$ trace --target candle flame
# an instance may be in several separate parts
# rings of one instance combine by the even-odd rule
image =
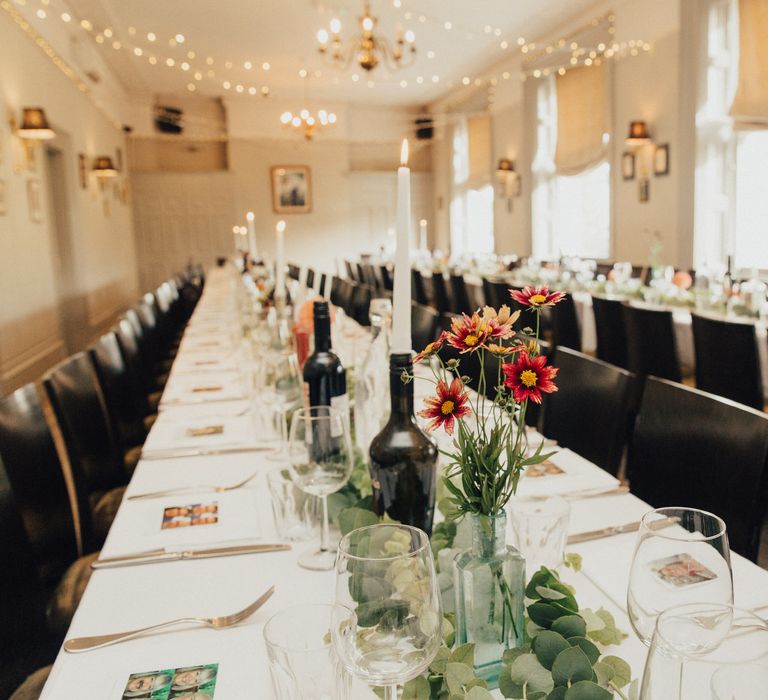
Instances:
[[[254,221],[255,217],[255,215],[253,211],[248,211],[246,215],[246,218],[249,222]]]
[[[247,235],[247,228],[244,226],[239,227],[239,229],[240,235]]]
[[[427,226],[427,222],[428,223],[426,219],[421,219],[419,223],[420,223],[421,226]]]
[[[408,142],[407,138],[402,140],[401,155],[401,166],[405,167],[408,163],[408,157],[409,151]]]
[[[285,232],[284,231],[286,227],[286,222],[283,220],[281,220],[277,222],[276,227],[276,231],[279,233]]]
[[[234,234],[238,234],[239,232],[239,226],[233,226],[233,230],[232,228]]]

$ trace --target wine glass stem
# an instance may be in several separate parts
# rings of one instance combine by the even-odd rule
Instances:
[[[398,687],[395,683],[395,685],[384,686],[384,700],[398,700]]]
[[[320,551],[324,552],[328,551],[329,529],[329,519],[328,512],[327,495],[321,496],[322,506],[322,521],[321,534]]]

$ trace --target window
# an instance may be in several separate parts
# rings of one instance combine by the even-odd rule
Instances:
[[[554,78],[540,81],[537,93],[537,148],[532,166],[533,174],[532,214],[533,256],[541,260],[553,260],[565,256],[574,256],[603,259],[610,257],[610,166],[607,159],[575,175],[559,175],[556,170],[555,155],[557,140],[557,99]]]
[[[697,147],[694,257],[695,265],[717,271],[724,269],[727,257],[732,255],[734,267],[743,269],[768,268],[768,247],[765,243],[765,222],[768,215],[768,201],[765,196],[765,179],[768,174],[768,130],[738,131],[729,113],[738,82],[739,37],[737,0],[713,0],[709,3],[705,39],[707,61],[700,78],[700,96],[697,114]]]
[[[494,249],[493,220],[494,189],[490,179],[490,163],[472,162],[485,160],[485,154],[482,148],[475,148],[479,139],[473,137],[473,133],[479,133],[469,127],[467,118],[463,117],[454,125],[452,146],[453,192],[450,209],[451,251],[453,257],[492,253]],[[475,151],[483,151],[480,155]]]

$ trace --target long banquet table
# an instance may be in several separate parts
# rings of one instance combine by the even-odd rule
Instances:
[[[212,616],[230,613],[243,608],[273,584],[277,592],[260,611],[240,626],[220,631],[198,627],[174,628],[102,649],[74,655],[60,651],[42,696],[46,700],[119,700],[129,674],[218,662],[219,666],[215,700],[239,700],[272,697],[267,658],[262,633],[265,622],[278,611],[299,603],[328,603],[334,598],[334,572],[309,572],[298,567],[297,556],[315,542],[296,544],[291,551],[95,570],[68,632],[68,638],[128,630],[183,616]],[[176,496],[146,501],[123,501],[101,554],[106,557],[166,546],[179,548],[225,542],[277,542],[264,473],[280,465],[265,452],[245,452],[178,458],[140,460],[126,495],[196,484],[232,484],[258,471],[258,477],[246,488],[230,494]],[[238,396],[236,341],[231,328],[239,328],[235,298],[236,279],[228,270],[216,269],[210,274],[204,294],[188,326],[161,404],[161,415],[146,443],[156,452],[174,439],[174,427],[212,418],[228,425],[260,405]],[[564,579],[574,585],[582,607],[607,608],[628,636],[620,646],[608,649],[631,662],[634,677],[641,675],[647,649],[632,635],[626,612],[625,593],[635,534],[624,534],[567,548],[584,556],[583,572],[563,571]],[[638,520],[650,507],[631,494],[572,501],[570,532],[581,532]],[[567,474],[530,480],[529,492],[579,490],[616,483],[608,474],[565,449],[556,458]],[[733,560],[737,604],[749,608],[768,608],[768,573],[735,554]],[[159,529],[164,507],[217,500],[220,520],[213,528]],[[209,385],[221,386],[221,400],[216,400],[216,391],[188,399],[190,375]],[[368,689],[356,686],[354,698],[375,698]]]

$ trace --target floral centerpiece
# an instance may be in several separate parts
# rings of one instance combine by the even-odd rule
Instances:
[[[522,556],[506,543],[506,505],[515,493],[525,468],[542,462],[552,455],[542,453],[543,443],[534,449],[528,447],[525,418],[530,401],[540,405],[543,394],[554,392],[557,368],[550,366],[540,346],[541,315],[544,308],[553,306],[565,296],[546,287],[527,287],[522,290],[511,290],[511,298],[533,319],[521,336],[514,329],[522,310],[512,313],[507,305],[455,318],[451,327],[415,357],[415,363],[428,364],[434,374],[435,393],[425,400],[425,408],[418,415],[430,420],[428,430],[444,429],[453,438],[452,447],[441,451],[449,461],[443,482],[450,495],[451,518],[470,516],[473,536],[472,546],[454,559],[454,586],[456,601],[456,643],[475,643],[474,667],[477,674],[492,684],[497,682],[504,651],[523,645],[525,568]]]

